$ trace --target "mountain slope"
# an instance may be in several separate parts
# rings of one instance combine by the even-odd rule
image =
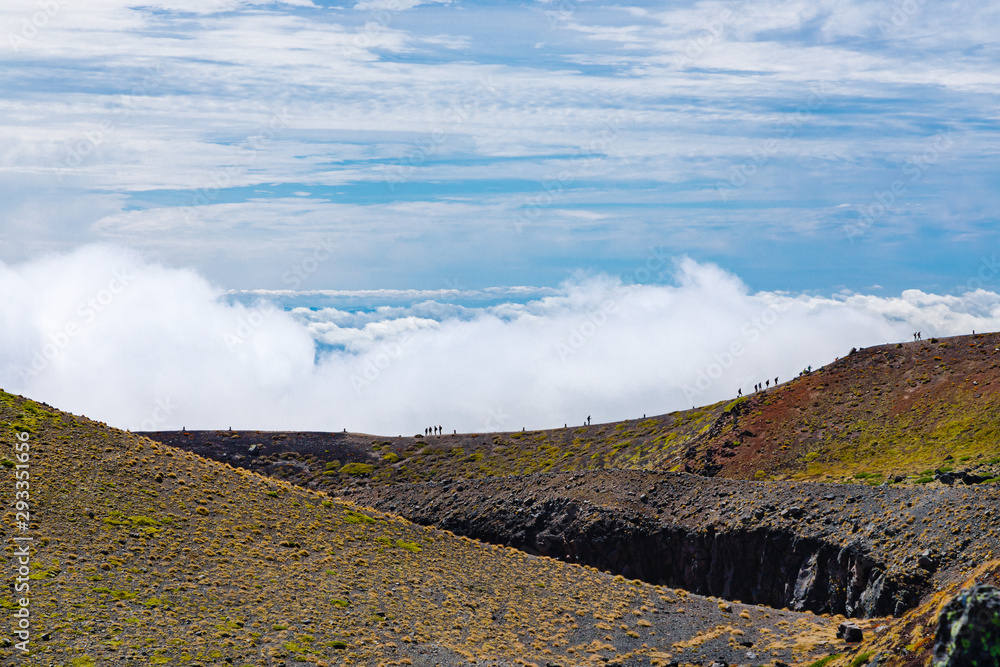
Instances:
[[[148,434],[157,440],[310,487],[335,489],[356,483],[422,482],[436,479],[621,468],[687,472],[733,478],[838,480],[861,479],[877,484],[900,476],[910,483],[931,481],[936,470],[970,469],[982,480],[1000,476],[1000,334],[981,335],[877,346],[854,352],[834,363],[758,393],[696,409],[613,423],[525,432],[399,437],[344,433],[170,432]]]
[[[212,461],[0,392],[0,430],[3,468],[13,468],[1,493],[9,508],[14,506],[16,464],[29,466],[31,524],[20,531],[11,510],[0,528],[10,562],[16,562],[13,538],[31,537],[28,591],[5,590],[0,603],[12,617],[27,598],[31,633],[26,657],[9,641],[0,650],[0,659],[25,665],[226,664],[244,665],[407,664],[666,664],[672,655],[687,660],[746,660],[748,643],[759,661],[803,659],[833,639],[834,619],[727,604],[461,538]]]

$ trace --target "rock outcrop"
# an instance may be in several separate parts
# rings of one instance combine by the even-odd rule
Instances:
[[[940,615],[934,654],[934,667],[993,667],[1000,664],[1000,590],[992,586],[978,585],[963,591],[945,607]]]

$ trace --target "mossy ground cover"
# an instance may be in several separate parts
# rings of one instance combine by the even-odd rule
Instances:
[[[17,658],[21,665],[277,665],[514,664],[665,664],[674,653],[701,659],[743,650],[737,639],[758,634],[764,613],[750,607],[745,618],[720,609],[714,601],[464,539],[226,465],[0,392],[0,446],[9,458],[16,434],[29,432],[32,512],[31,654]],[[807,655],[816,645],[800,646],[794,639],[801,634],[833,633],[829,619],[774,612],[804,626],[781,628],[758,640],[763,653],[774,643],[776,655]],[[6,544],[13,535],[13,512],[8,512],[0,529]],[[17,602],[6,588],[0,606],[13,611]],[[11,662],[16,648],[0,647],[0,661]],[[14,486],[0,491],[9,507]]]

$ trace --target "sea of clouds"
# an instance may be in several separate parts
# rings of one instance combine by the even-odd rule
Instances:
[[[918,329],[926,338],[1000,329],[1000,294],[979,288],[954,296],[909,290],[892,297],[851,294],[824,296],[751,291],[738,277],[717,266],[677,257],[670,265],[671,284],[641,284],[608,275],[583,276],[554,288],[509,288],[481,291],[314,293],[227,292],[189,269],[164,267],[122,247],[94,245],[17,264],[0,264],[0,387],[57,407],[133,430],[212,428],[357,431],[385,435],[414,434],[433,424],[468,432],[532,429],[631,418],[711,403],[751,391],[755,382],[791,379],[807,366],[820,367],[855,347],[909,340]]]

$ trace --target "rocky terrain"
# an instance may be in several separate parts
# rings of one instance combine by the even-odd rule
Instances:
[[[942,613],[965,586],[1000,583],[1000,418],[995,408],[1000,379],[1000,335],[989,334],[854,349],[834,363],[758,393],[700,408],[613,423],[532,431],[425,436],[239,431],[124,433],[8,395],[1,395],[4,443],[28,432],[42,455],[38,498],[50,522],[38,550],[36,579],[48,608],[39,664],[208,664],[289,665],[293,664],[682,665],[929,666]]]
[[[757,604],[858,617],[901,615],[941,582],[963,576],[1000,547],[1000,488],[895,488],[882,486],[730,481],[683,474],[623,470],[432,482],[419,484],[363,487],[343,492],[354,501],[471,537],[693,592]]]
[[[11,627],[23,618],[28,638],[7,633],[0,643],[0,663],[26,666],[229,665],[260,667],[350,665],[547,665],[794,664],[813,661],[848,645],[836,635],[839,618],[726,602],[472,540],[215,461],[0,391],[0,467],[26,474],[30,487],[16,507],[14,474],[0,492],[8,509],[0,528],[10,573],[0,603]],[[23,564],[25,588],[14,591],[15,575]],[[25,557],[14,538],[31,539]]]

